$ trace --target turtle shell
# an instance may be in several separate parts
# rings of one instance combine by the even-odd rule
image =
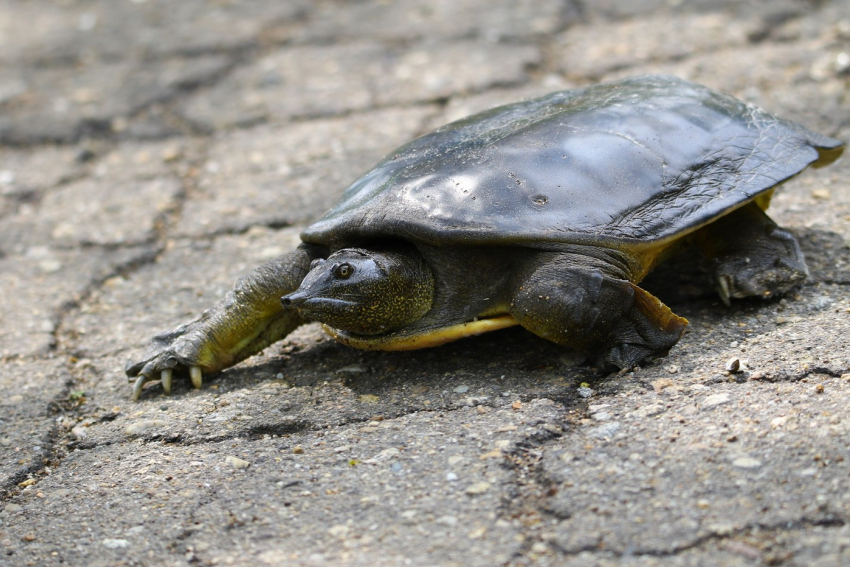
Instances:
[[[331,245],[392,236],[436,245],[481,244],[587,243],[611,246],[650,245],[679,237],[758,197],[819,159],[835,158],[843,143],[818,134],[711,89],[673,77],[648,76],[555,93],[532,100],[498,107],[445,126],[398,149],[348,188],[335,206],[301,235],[305,241]]]

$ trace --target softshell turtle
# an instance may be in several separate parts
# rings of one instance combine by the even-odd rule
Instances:
[[[305,321],[319,321],[337,341],[362,349],[402,350],[433,346],[467,336],[516,325],[556,343],[581,350],[601,367],[625,368],[666,352],[678,341],[688,322],[636,284],[683,241],[695,242],[710,259],[722,300],[753,296],[769,297],[786,291],[807,277],[807,268],[795,238],[764,214],[774,188],[812,164],[820,167],[837,159],[844,143],[818,134],[711,89],[676,78],[651,75],[567,91],[492,109],[443,127],[398,149],[349,187],[329,213],[303,231],[299,248],[255,269],[237,283],[224,300],[192,322],[154,338],[147,355],[125,367],[137,398],[145,382],[159,378],[170,393],[173,368],[187,369],[195,387],[201,387],[202,375],[229,367],[281,339]]]

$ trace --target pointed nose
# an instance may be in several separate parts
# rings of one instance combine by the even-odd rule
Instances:
[[[304,304],[308,297],[306,293],[300,291],[296,291],[292,293],[282,297],[281,300],[282,305],[286,308],[298,308]]]

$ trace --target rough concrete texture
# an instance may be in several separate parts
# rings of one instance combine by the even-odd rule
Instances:
[[[850,158],[789,182],[773,201],[772,216],[798,236],[812,272],[806,283],[780,300],[720,304],[699,262],[687,256],[661,267],[645,284],[692,324],[669,356],[629,373],[601,376],[575,354],[515,329],[413,353],[358,352],[333,343],[313,324],[193,391],[182,376],[168,398],[154,382],[134,404],[121,368],[155,334],[193,317],[221,297],[240,273],[295,246],[299,229],[329,206],[347,184],[396,146],[438,125],[491,106],[555,90],[633,74],[664,72],[707,83],[834,137],[850,140],[850,6],[847,0],[444,1],[432,0],[281,2],[0,0],[0,436],[0,565],[741,565],[850,565]]]

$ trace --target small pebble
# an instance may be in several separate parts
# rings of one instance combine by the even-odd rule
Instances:
[[[139,435],[152,429],[168,425],[168,421],[158,420],[142,420],[128,425],[125,429],[125,433],[128,435]]]
[[[735,373],[739,372],[741,364],[738,358],[733,357],[728,360],[725,365],[726,372]]]
[[[641,418],[648,417],[660,414],[666,411],[666,406],[660,403],[652,403],[640,407],[631,413],[636,417]]]
[[[302,454],[304,453],[304,449],[302,447],[298,446],[297,446],[292,449],[292,453],[295,454]]]
[[[481,482],[468,486],[465,491],[469,495],[478,495],[482,494],[486,492],[490,489],[491,485],[486,482]]]
[[[224,460],[234,468],[238,470],[242,469],[246,469],[250,464],[249,462],[233,456],[226,456]]]
[[[761,551],[757,548],[743,542],[732,540],[725,543],[723,546],[727,551],[743,556],[754,561],[759,559],[761,556]]]
[[[458,480],[458,475],[452,472],[448,472],[446,476],[446,480],[449,482],[453,482],[457,480]]]
[[[468,392],[469,388],[469,386],[465,385],[461,385],[456,387],[453,391],[456,393],[464,393]]]
[[[126,548],[130,545],[128,540],[124,539],[105,539],[101,542],[103,546],[109,549],[115,549]]]
[[[486,533],[486,527],[479,527],[474,529],[467,534],[467,537],[471,539],[479,539],[483,537]]]
[[[485,453],[479,456],[479,460],[485,460],[493,458],[501,458],[503,455],[501,449],[495,449],[495,450]]]
[[[600,439],[611,438],[620,430],[621,426],[620,422],[610,422],[596,427],[591,428],[587,431],[589,436]]]
[[[732,465],[739,468],[750,470],[756,470],[762,466],[762,462],[757,459],[750,457],[739,457],[732,462]]]
[[[542,542],[536,542],[531,546],[531,551],[538,554],[542,554],[548,551],[548,545]]]
[[[782,416],[772,419],[770,423],[771,427],[775,429],[780,428],[784,426],[789,423],[793,423],[796,421],[796,417],[792,415],[788,415],[786,416]]]
[[[728,394],[723,393],[719,394],[714,394],[706,397],[703,401],[701,405],[702,409],[710,409],[729,402],[731,398]]]
[[[583,398],[588,398],[592,396],[593,396],[594,392],[595,391],[588,387],[579,387],[578,390],[578,394]]]
[[[559,458],[563,461],[568,463],[573,461],[574,459],[575,461],[575,456],[573,453],[569,452],[565,452],[561,454]]]
[[[393,447],[383,450],[373,457],[363,462],[370,464],[375,464],[384,461],[388,460],[399,455],[400,453],[399,449]]]
[[[178,159],[182,156],[182,152],[181,148],[172,146],[167,148],[162,151],[161,156],[162,160],[166,162],[170,162],[174,161]]]

